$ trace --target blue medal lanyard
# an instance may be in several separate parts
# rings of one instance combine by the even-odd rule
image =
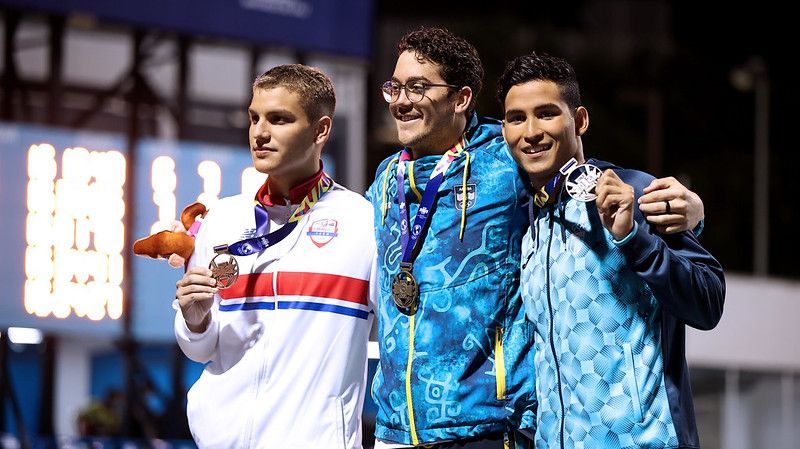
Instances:
[[[303,199],[286,224],[274,232],[267,233],[269,226],[269,216],[267,210],[257,200],[254,208],[257,237],[250,238],[238,241],[229,245],[220,245],[213,248],[216,253],[225,252],[239,256],[247,256],[261,251],[280,242],[289,235],[296,227],[301,218],[311,209],[335,183],[324,171],[319,181]]]
[[[429,224],[431,215],[431,209],[435,202],[438,189],[444,180],[444,176],[454,159],[464,151],[464,139],[463,135],[456,144],[442,156],[435,167],[427,184],[412,226],[409,230],[409,217],[404,187],[405,169],[405,162],[411,160],[410,151],[405,147],[401,152],[396,170],[397,192],[400,220],[402,257],[400,267],[404,270],[410,272],[413,264],[413,253],[422,232]]]

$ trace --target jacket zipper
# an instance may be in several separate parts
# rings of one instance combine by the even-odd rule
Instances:
[[[414,417],[412,397],[411,378],[412,367],[414,348],[414,332],[415,316],[410,314],[409,321],[409,336],[408,355],[405,380],[406,393],[409,424],[412,442],[415,447],[420,443],[417,435]]]
[[[407,408],[412,444],[415,446],[419,444],[414,417],[412,395],[411,378],[414,349],[414,339],[415,315],[409,315],[409,333],[408,354],[405,379],[405,386],[407,402]],[[419,201],[421,201],[422,196],[417,188],[414,176],[414,160],[408,162],[406,170],[408,174],[409,186]],[[398,189],[405,189],[405,185],[397,185]]]
[[[554,314],[551,295],[550,275],[552,238],[554,229],[554,217],[552,208],[549,212],[549,234],[546,258],[547,262],[546,271],[546,283],[548,306],[550,318],[549,328],[550,336],[550,347],[555,365],[557,378],[557,383],[561,410],[559,439],[561,449],[564,449],[564,403],[561,382],[560,368],[554,342]]]

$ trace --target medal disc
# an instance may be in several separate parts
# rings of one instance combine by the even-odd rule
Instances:
[[[216,286],[220,289],[225,289],[231,287],[236,281],[239,275],[239,268],[238,263],[232,255],[228,254],[218,254],[210,261],[209,268],[212,272],[211,278],[212,276],[217,282]]]
[[[408,271],[402,270],[394,277],[392,284],[392,294],[395,304],[401,308],[415,310],[419,295],[419,288],[412,273]]]
[[[597,183],[603,172],[598,168],[590,164],[582,164],[570,170],[566,178],[565,185],[567,192],[571,197],[579,201],[586,202],[595,200],[597,198],[596,189]]]

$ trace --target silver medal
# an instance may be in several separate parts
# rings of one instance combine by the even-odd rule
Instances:
[[[602,174],[601,170],[595,166],[590,164],[582,164],[573,168],[566,174],[565,185],[568,194],[573,198],[579,201],[585,202],[594,201],[597,197],[596,188],[598,181]]]

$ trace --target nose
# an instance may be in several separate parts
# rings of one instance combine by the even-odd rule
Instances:
[[[259,120],[258,122],[251,125],[251,132],[252,136],[256,141],[261,142],[266,142],[270,140],[270,135],[269,126],[266,120]]]
[[[525,131],[523,137],[528,143],[534,143],[539,141],[543,138],[543,133],[541,129],[537,126],[534,120],[528,120],[525,127]]]
[[[408,92],[404,85],[400,91],[397,100],[392,104],[404,110],[410,109],[413,103],[408,99]]]

